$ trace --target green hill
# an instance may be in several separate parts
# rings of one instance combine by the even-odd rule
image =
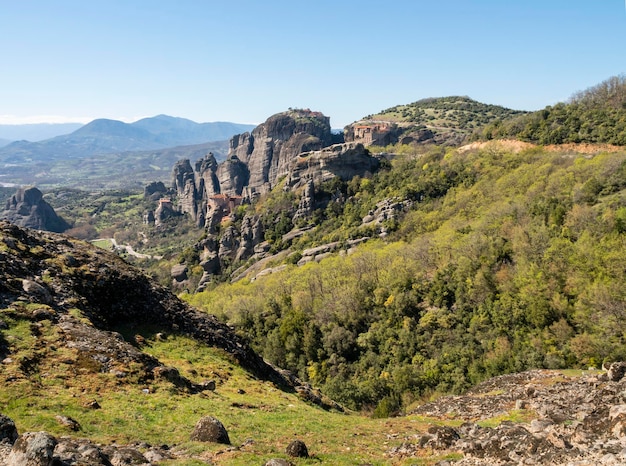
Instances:
[[[478,133],[482,139],[513,138],[538,144],[591,143],[602,143],[622,146],[626,144],[626,76],[613,77],[584,91],[574,94],[568,102],[549,106],[542,110],[513,118],[500,119],[489,124]]]
[[[398,126],[400,139],[410,137],[419,141],[425,141],[457,145],[463,142],[477,129],[494,121],[524,114],[526,112],[508,109],[500,106],[485,104],[474,100],[466,96],[449,96],[451,97],[431,98],[423,99],[410,104],[391,107],[376,114],[367,116],[356,124],[365,124],[372,121],[381,121],[393,123]]]

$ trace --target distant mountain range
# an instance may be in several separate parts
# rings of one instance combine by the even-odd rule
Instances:
[[[85,125],[49,125],[60,130],[59,126],[72,129],[71,133],[33,142],[24,140],[11,142],[3,146],[0,139],[0,186],[35,185],[45,188],[56,186],[81,187],[86,189],[117,188],[123,186],[135,186],[144,182],[169,178],[172,165],[181,158],[200,158],[210,151],[219,160],[224,158],[228,149],[228,141],[233,135],[250,131],[255,126],[227,122],[197,123],[190,120],[163,115],[146,118],[130,124],[111,119],[97,119]],[[34,134],[36,128],[46,125],[24,125],[22,134]]]
[[[79,158],[130,151],[142,151],[198,144],[228,139],[233,135],[251,130],[255,126],[227,122],[197,123],[190,120],[163,115],[159,115],[151,118],[146,118],[130,124],[115,120],[97,119],[79,128],[67,135],[63,135],[37,142],[17,141],[0,148],[0,161],[9,164],[39,163],[71,158]]]
[[[3,139],[7,144],[14,141],[25,140],[35,142],[70,133],[82,127],[83,123],[42,123],[40,124],[4,124],[0,125],[0,146],[4,145]]]

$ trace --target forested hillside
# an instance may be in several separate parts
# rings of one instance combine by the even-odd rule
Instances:
[[[318,230],[293,242],[292,250],[307,247],[306,241],[345,241],[366,234],[360,220],[382,199],[409,200],[411,207],[404,216],[385,225],[391,232],[385,240],[372,240],[352,250],[300,267],[290,264],[285,271],[260,278],[212,286],[207,291],[186,297],[190,302],[233,323],[266,358],[322,388],[325,393],[352,408],[374,409],[375,415],[387,415],[435,392],[458,392],[490,376],[530,368],[598,367],[605,361],[626,358],[623,326],[626,270],[626,152],[573,156],[535,148],[516,153],[488,143],[483,149],[468,152],[436,148],[420,154],[408,147],[386,148],[397,154],[388,167],[369,179],[356,179],[332,188],[343,193],[346,203],[332,203],[317,217]]]
[[[508,119],[499,119],[486,126],[480,133],[483,139],[514,138],[539,144],[588,143],[604,143],[618,145],[626,145],[626,75],[610,78],[596,86],[575,94],[567,103],[560,103],[536,112]]]

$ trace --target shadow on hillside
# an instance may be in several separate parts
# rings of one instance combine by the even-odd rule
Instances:
[[[5,358],[9,356],[10,352],[8,343],[4,337],[4,336],[1,332],[0,335],[0,360],[4,360]]]

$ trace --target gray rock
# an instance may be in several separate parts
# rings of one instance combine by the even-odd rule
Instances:
[[[264,466],[293,466],[293,463],[290,462],[284,459],[271,459],[264,463]]]
[[[49,304],[52,302],[52,298],[51,294],[46,287],[35,282],[31,280],[25,279],[22,282],[22,287],[24,291],[38,302],[45,304]]]
[[[626,374],[626,362],[615,362],[610,365],[607,374],[609,380],[615,382],[622,380]]]
[[[156,200],[163,196],[167,193],[167,189],[162,181],[156,181],[151,183],[144,187],[144,198]]]
[[[210,416],[205,416],[198,421],[192,434],[191,435],[191,440],[196,441],[220,443],[230,445],[230,440],[228,434],[224,426],[218,419]]]
[[[308,450],[304,442],[300,440],[294,440],[287,446],[286,450],[286,454],[292,457],[307,458],[309,457]]]
[[[70,417],[62,415],[56,415],[55,418],[60,425],[69,429],[73,431],[79,431],[81,428],[80,424],[74,419]]]
[[[47,433],[43,432],[28,432],[20,436],[15,442],[11,451],[5,461],[5,466],[51,466],[53,461],[53,454],[57,441],[54,437]]]
[[[290,165],[293,159],[303,152],[320,149],[330,144],[332,140],[329,119],[320,113],[307,110],[290,110],[270,117],[262,124],[256,127],[251,134],[247,133],[233,137],[230,143],[229,155],[237,157],[241,161],[246,164],[249,174],[248,188],[251,193],[257,192],[266,185],[273,188],[279,178],[288,175]]]
[[[40,230],[56,232],[62,232],[68,229],[70,226],[67,222],[57,215],[53,208],[43,199],[43,195],[40,190],[34,187],[28,188],[21,188],[7,201],[4,212],[0,212],[0,219],[5,219],[19,226]]]
[[[203,198],[220,193],[219,180],[216,173],[218,165],[213,153],[209,152],[204,158],[197,161],[195,165],[197,191]]]
[[[136,449],[132,448],[119,448],[114,451],[112,455],[110,455],[110,461],[112,466],[142,465],[149,466],[149,464],[147,460],[141,452]]]
[[[197,213],[196,202],[195,174],[190,162],[188,159],[184,159],[177,162],[173,168],[172,179],[172,186],[176,193],[178,201],[178,210],[183,213],[189,213],[194,221]]]
[[[450,427],[446,426],[433,426],[428,429],[428,433],[430,434],[431,438],[426,442],[426,446],[432,447],[438,449],[448,449],[452,447],[460,438],[460,437],[456,430]]]
[[[172,279],[179,283],[184,281],[188,278],[187,274],[188,270],[187,266],[184,264],[177,264],[171,267],[170,275]]]
[[[248,185],[249,177],[249,171],[247,165],[234,155],[232,155],[220,165],[217,170],[217,177],[219,181],[219,192],[223,194],[234,195],[241,195],[244,187]]]
[[[236,253],[239,246],[239,235],[236,230],[231,224],[224,232],[219,242],[219,246],[218,257],[222,263],[227,262],[235,258]]]
[[[11,444],[14,444],[18,437],[18,433],[14,421],[8,417],[0,414],[0,442],[7,442]]]
[[[310,217],[314,210],[314,184],[313,180],[308,180],[305,185],[302,193],[298,208],[294,214],[293,219],[294,226],[300,222]]]
[[[249,259],[254,254],[256,246],[263,241],[263,227],[259,217],[255,216],[246,215],[242,222],[240,240],[240,244],[235,257],[236,261]]]

